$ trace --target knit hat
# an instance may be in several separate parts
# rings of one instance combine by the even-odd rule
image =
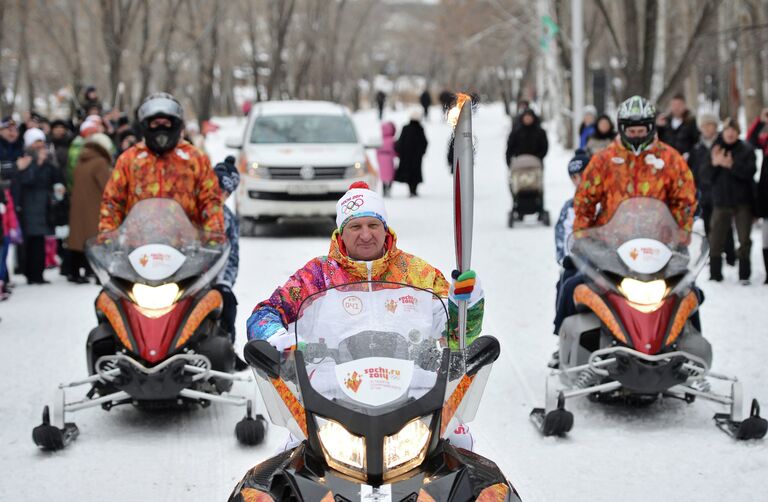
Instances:
[[[92,134],[103,132],[103,123],[101,117],[97,115],[89,115],[83,122],[80,126],[79,132],[82,137],[86,137]]]
[[[235,159],[233,156],[229,156],[222,162],[217,164],[214,168],[214,172],[218,178],[219,184],[222,190],[228,193],[234,193],[239,185],[240,177],[239,173],[235,165]]]
[[[114,149],[113,143],[109,136],[103,133],[93,133],[85,140],[84,144],[94,144],[99,146],[104,149],[107,153],[112,154]]]
[[[718,116],[712,113],[704,112],[705,113],[700,113],[698,119],[700,127],[706,124],[710,124],[719,125],[719,121]]]
[[[356,182],[351,185],[346,193],[339,200],[336,205],[336,221],[339,231],[342,232],[345,225],[353,218],[366,217],[374,217],[380,220],[387,227],[387,215],[383,200],[379,194],[370,189],[367,183],[363,182]]]
[[[46,142],[46,137],[44,132],[38,128],[31,128],[26,130],[23,136],[24,146],[26,148],[28,148],[38,141]]]
[[[591,158],[589,154],[585,150],[581,149],[577,149],[575,152],[574,157],[569,161],[568,166],[568,174],[571,176],[580,174],[584,170],[588,164]]]
[[[0,129],[2,129],[7,128],[12,126],[16,126],[16,122],[15,121],[11,115],[6,116],[1,119],[0,120]]]
[[[591,105],[588,105],[584,106],[582,111],[582,115],[591,115],[595,118],[597,118],[597,110],[595,106]]]

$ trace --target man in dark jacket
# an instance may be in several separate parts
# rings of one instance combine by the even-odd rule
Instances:
[[[432,103],[431,93],[426,88],[420,96],[420,103],[424,110],[424,119],[428,121],[429,119],[429,109]]]
[[[723,123],[723,132],[712,147],[711,166],[702,173],[703,178],[712,185],[712,200],[714,208],[711,221],[710,271],[712,280],[722,281],[722,255],[725,245],[726,236],[731,220],[735,219],[739,243],[737,254],[739,261],[739,278],[742,284],[748,285],[751,272],[750,257],[751,241],[750,234],[753,216],[753,178],[756,171],[756,157],[752,146],[739,139],[740,129],[736,119],[728,118]]]
[[[673,96],[670,105],[670,113],[667,115],[660,115],[657,123],[659,139],[673,147],[687,160],[691,150],[698,141],[700,134],[696,124],[696,117],[686,108],[685,98],[680,94]]]
[[[696,182],[698,198],[706,236],[711,240],[711,218],[713,209],[711,180],[703,175],[711,169],[712,149],[718,135],[719,119],[715,114],[703,113],[699,117],[699,125],[701,132],[700,139],[690,152],[688,163]],[[727,263],[732,266],[736,264],[736,255],[732,227],[726,233],[725,254]]]
[[[763,219],[762,226],[762,251],[766,275],[765,284],[768,284],[768,126],[768,108],[765,108],[753,122],[749,129],[747,136],[749,142],[757,149],[761,149],[763,153],[763,157],[757,190],[755,204],[755,216]]]
[[[12,117],[8,116],[0,120],[0,178],[12,182],[17,172],[16,161],[23,156],[24,152],[23,140],[16,124]]]
[[[399,166],[395,174],[394,181],[403,182],[408,184],[411,197],[417,196],[417,186],[423,181],[422,174],[422,159],[427,150],[428,142],[422,126],[420,122],[421,114],[419,109],[412,111],[410,122],[404,126],[398,139],[395,144],[395,150],[399,157]]]
[[[51,121],[50,141],[55,151],[56,162],[58,167],[64,176],[67,170],[68,162],[68,152],[70,145],[74,139],[74,135],[66,121],[59,119]]]
[[[521,115],[520,122],[520,126],[512,129],[508,138],[506,152],[506,165],[509,166],[512,158],[524,154],[528,154],[533,155],[543,160],[548,151],[548,141],[546,133],[540,125],[538,118],[533,110],[527,109]]]

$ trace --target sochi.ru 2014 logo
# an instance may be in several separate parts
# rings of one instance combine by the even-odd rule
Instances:
[[[361,376],[355,371],[351,374],[352,375],[348,374],[346,380],[345,378],[345,383],[346,387],[356,393],[359,389],[362,381]]]

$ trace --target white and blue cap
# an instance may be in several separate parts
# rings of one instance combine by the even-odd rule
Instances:
[[[387,228],[387,216],[386,211],[382,197],[376,192],[372,190],[365,182],[356,182],[351,185],[346,193],[339,200],[336,205],[336,223],[340,233],[343,232],[343,228],[351,219],[363,217],[374,217],[380,220]]]
[[[588,164],[591,158],[591,157],[585,150],[581,149],[577,149],[574,153],[574,157],[569,161],[568,166],[568,174],[571,176],[581,174]]]

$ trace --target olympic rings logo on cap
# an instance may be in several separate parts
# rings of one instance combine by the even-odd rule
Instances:
[[[364,200],[361,198],[357,198],[344,203],[341,208],[342,214],[346,215],[354,212],[364,205]]]

